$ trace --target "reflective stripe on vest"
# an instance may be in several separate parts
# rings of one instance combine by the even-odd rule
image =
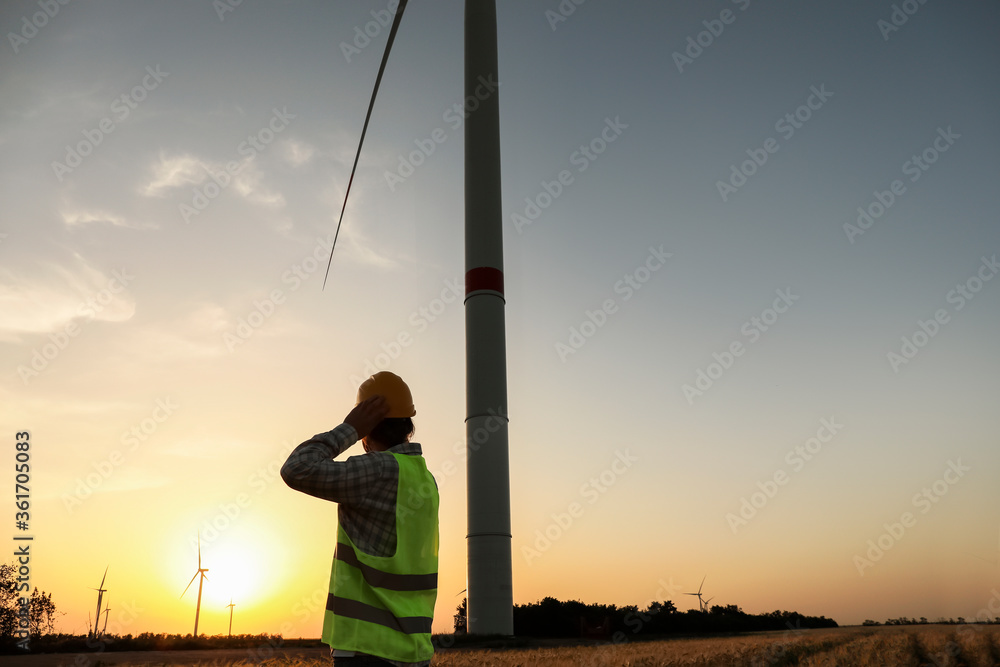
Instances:
[[[391,453],[398,463],[399,475],[396,504],[396,553],[388,557],[371,556],[356,548],[342,527],[338,526],[338,542],[332,568],[327,608],[324,618],[323,641],[334,648],[357,651],[384,658],[405,662],[421,662],[432,658],[431,629],[437,589],[438,541],[438,490],[421,456]]]
[[[399,591],[411,591],[433,589],[437,587],[437,572],[426,574],[395,574],[379,570],[360,561],[354,548],[345,544],[338,543],[335,553],[335,559],[346,563],[361,570],[364,579],[370,586]]]

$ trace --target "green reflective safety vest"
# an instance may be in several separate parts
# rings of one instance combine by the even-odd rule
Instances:
[[[322,637],[325,643],[336,649],[351,650],[402,662],[420,662],[432,659],[431,627],[437,591],[438,548],[439,544],[437,487],[421,456],[392,453],[399,466],[399,479],[396,503],[396,553],[387,557],[372,556],[357,549],[342,527],[338,525],[338,541],[333,563]]]

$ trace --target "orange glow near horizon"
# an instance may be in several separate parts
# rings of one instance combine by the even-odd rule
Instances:
[[[634,452],[640,460],[591,504],[579,487],[610,464],[613,452],[570,460],[561,476],[536,489],[526,450],[519,446],[512,449],[514,538],[512,543],[515,603],[532,603],[546,596],[622,605],[669,599],[682,611],[697,606],[694,598],[685,595],[707,575],[705,593],[717,604],[737,604],[750,614],[781,609],[831,617],[843,623],[901,615],[920,616],[970,616],[988,600],[976,601],[975,582],[997,567],[970,556],[955,596],[927,587],[912,592],[895,579],[918,577],[927,566],[940,567],[954,557],[934,536],[949,533],[957,543],[966,538],[961,522],[975,515],[976,497],[957,484],[946,506],[929,513],[880,561],[860,578],[850,559],[881,531],[881,523],[906,508],[912,492],[905,493],[886,516],[832,515],[826,527],[817,526],[795,501],[815,492],[802,484],[784,489],[745,530],[733,537],[723,517],[739,503],[739,493],[725,499],[704,498],[690,510],[650,512],[643,489],[656,482],[659,474],[649,452]],[[109,632],[189,634],[193,628],[198,581],[180,597],[197,568],[199,532],[203,567],[207,568],[198,632],[214,636],[228,631],[230,599],[234,602],[233,633],[279,633],[289,637],[319,637],[336,531],[336,505],[291,490],[275,475],[290,446],[265,444],[285,439],[286,424],[262,436],[261,445],[247,445],[234,470],[220,478],[217,460],[191,467],[187,456],[172,464],[170,447],[151,443],[146,453],[165,462],[158,469],[180,482],[99,491],[71,510],[57,493],[37,501],[38,535],[33,583],[50,593],[63,616],[57,623],[61,632],[84,633],[97,600],[92,590],[108,566]],[[440,577],[434,632],[448,632],[465,583],[465,477],[460,435],[428,419],[417,423],[429,468],[438,472],[441,501]],[[550,527],[571,501],[580,501],[585,511],[569,526],[557,532]],[[514,422],[511,442],[526,442],[542,425]],[[886,593],[859,613],[856,601],[867,589]],[[700,493],[697,483],[663,490],[664,498]],[[100,527],[116,523],[131,523],[130,529],[116,533]],[[655,516],[656,533],[645,537],[643,528]],[[39,453],[39,465],[51,466],[51,453]],[[788,526],[795,526],[801,539],[787,540]],[[983,540],[978,552],[990,556],[989,540]],[[171,423],[158,436],[169,443]],[[551,544],[537,542],[548,528]],[[539,549],[538,555],[527,558],[525,549]],[[815,554],[816,543],[825,545],[822,555]],[[305,427],[302,439],[319,428]]]

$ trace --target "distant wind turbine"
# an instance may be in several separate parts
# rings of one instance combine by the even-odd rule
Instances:
[[[202,595],[202,589],[203,583],[208,577],[204,574],[209,570],[206,568],[202,568],[201,564],[200,543],[200,532],[198,538],[198,569],[180,597],[182,598],[195,579],[199,577],[199,584],[194,631],[194,636],[198,637],[198,626],[200,611],[200,606]]]
[[[109,566],[107,566],[99,588],[91,588],[91,590],[96,590],[98,593],[96,612],[97,616],[94,620],[93,633],[95,637],[98,636],[98,626],[100,621],[102,598],[103,600],[103,595],[107,590],[103,588],[106,578],[106,576]]]
[[[699,605],[699,610],[704,611],[704,603],[702,599],[702,589],[704,582],[707,577],[707,575],[704,576],[700,586],[697,593],[685,593],[685,594],[694,596],[698,597]]]
[[[102,636],[106,634],[108,618],[110,608],[106,601],[105,606],[104,614],[105,616],[104,625],[102,629]]]
[[[997,556],[996,558],[986,558],[974,553],[973,556],[980,560],[982,560],[993,565],[1000,567],[1000,540],[998,540],[998,547],[996,552]]]
[[[233,612],[235,606],[231,598],[230,604],[226,606],[230,609],[230,614],[229,629],[228,636],[231,637],[232,624]]]

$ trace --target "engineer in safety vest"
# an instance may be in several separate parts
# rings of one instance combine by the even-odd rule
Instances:
[[[408,441],[414,432],[412,417],[416,415],[409,387],[392,372],[378,372],[359,386],[356,405],[337,428],[317,435],[298,446],[284,463],[280,474],[289,487],[310,495],[338,503],[338,531],[322,634],[323,641],[331,646],[334,666],[394,665],[398,667],[427,666],[432,658],[431,626],[437,591],[438,545],[438,490],[433,476],[429,473],[419,444]],[[332,460],[361,439],[366,453],[338,461]]]

